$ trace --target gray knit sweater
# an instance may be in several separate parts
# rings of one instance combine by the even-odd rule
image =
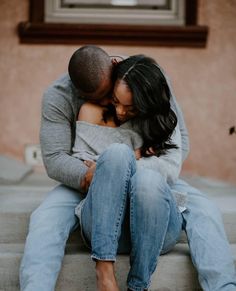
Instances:
[[[143,142],[141,136],[135,131],[130,122],[126,122],[119,127],[109,127],[93,124],[83,121],[77,121],[76,126],[76,132],[75,143],[73,149],[73,156],[83,161],[86,160],[91,160],[96,161],[101,153],[110,145],[114,143],[120,143],[128,145],[133,150],[140,148]],[[181,151],[181,137],[178,125],[171,137],[171,142],[178,145],[178,149],[172,149],[164,156],[159,157],[154,156],[137,160],[137,166],[151,169],[162,174],[166,181],[171,184],[178,178],[181,167],[181,160],[182,156]]]
[[[143,142],[141,137],[138,133],[131,129],[131,124],[130,126],[128,122],[123,124],[119,127],[115,127],[103,126],[86,122],[87,121],[77,121],[76,126],[76,134],[75,141],[73,149],[73,156],[82,160],[89,160],[96,161],[105,149],[110,145],[114,143],[119,143],[128,145],[132,150],[141,148]]]
[[[84,101],[79,98],[79,94],[77,90],[73,85],[68,74],[65,74],[51,85],[44,93],[42,105],[42,112],[40,136],[40,140],[43,160],[49,177],[50,177],[68,186],[76,189],[80,189],[80,182],[87,170],[87,168],[81,160],[72,156],[72,149],[74,145],[76,129],[76,123],[79,110]],[[171,104],[172,108],[176,112],[178,120],[179,128],[181,135],[181,154],[182,158],[178,162],[174,156],[172,162],[166,160],[167,158],[171,159],[171,155],[162,156],[159,158],[154,157],[144,158],[140,162],[140,166],[145,164],[153,165],[158,161],[160,165],[167,162],[170,166],[174,163],[178,163],[178,167],[180,170],[182,162],[188,154],[189,148],[188,136],[182,113],[172,92]]]

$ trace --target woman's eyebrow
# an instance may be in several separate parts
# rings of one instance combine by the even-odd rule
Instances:
[[[114,92],[113,93],[112,97],[114,101],[120,103],[119,99],[117,98]],[[126,105],[122,104],[122,105],[126,107],[130,107],[133,108],[133,104]]]

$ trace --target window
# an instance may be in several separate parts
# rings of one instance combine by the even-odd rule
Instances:
[[[30,21],[19,23],[19,30],[20,41],[23,43],[52,43],[75,44],[113,44],[136,45],[184,46],[197,47],[204,47],[206,44],[208,29],[206,26],[197,26],[197,0],[30,0]]]
[[[185,25],[185,0],[173,0],[169,1],[167,0],[86,0],[45,0],[45,22],[81,23],[94,24],[117,24],[136,25],[134,24],[143,25]]]

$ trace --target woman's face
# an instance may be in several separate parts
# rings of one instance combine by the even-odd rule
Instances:
[[[133,97],[131,92],[125,81],[121,80],[117,80],[114,87],[113,93],[112,102],[115,107],[118,120],[122,123],[128,120],[137,115],[137,109],[136,111],[133,105]]]

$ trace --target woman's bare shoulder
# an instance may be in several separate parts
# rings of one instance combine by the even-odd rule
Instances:
[[[88,122],[94,124],[100,124],[103,118],[103,114],[104,108],[96,104],[95,104],[87,102],[81,106],[78,116],[78,119],[76,120]]]

